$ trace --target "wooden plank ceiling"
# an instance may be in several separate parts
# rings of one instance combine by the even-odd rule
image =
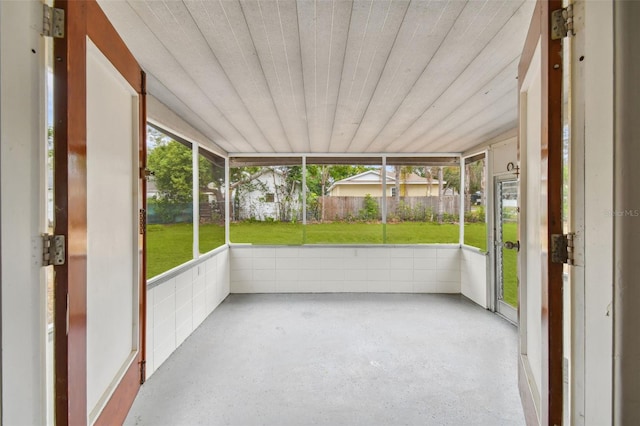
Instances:
[[[229,153],[415,153],[460,152],[517,126],[517,65],[535,2],[528,0],[483,1],[293,0],[152,0],[98,1],[148,74],[148,92]]]

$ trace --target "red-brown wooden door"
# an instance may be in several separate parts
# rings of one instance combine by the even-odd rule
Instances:
[[[551,234],[562,234],[562,45],[560,40],[552,40],[550,34],[551,12],[562,7],[562,2],[539,0],[536,5],[519,66],[519,159],[521,170],[519,186],[520,198],[520,211],[519,236],[521,244],[519,259],[519,386],[527,424],[562,425],[563,387],[563,329],[562,264],[552,263],[550,255]]]
[[[141,384],[144,361],[145,300],[144,271],[144,229],[140,224],[140,209],[144,209],[144,182],[141,178],[145,162],[145,102],[144,73],[104,14],[95,0],[55,1],[55,7],[66,11],[65,38],[56,39],[54,46],[55,218],[55,233],[66,236],[66,264],[55,269],[55,416],[57,425],[119,424],[123,421]]]

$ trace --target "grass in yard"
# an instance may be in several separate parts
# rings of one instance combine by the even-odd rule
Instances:
[[[518,306],[517,270],[517,251],[502,248],[503,258],[503,300],[510,305],[514,307]],[[503,223],[503,241],[517,241],[517,223]]]
[[[502,249],[503,257],[503,300],[510,305],[514,307],[518,307],[517,270],[517,252],[514,250]],[[465,226],[465,244],[479,248],[487,252],[486,223],[467,223]],[[517,241],[517,223],[503,223],[503,241]]]
[[[268,244],[281,245],[299,245],[303,243],[303,225],[299,223],[271,222],[239,222],[230,224],[230,241],[234,243]]]
[[[225,226],[217,224],[199,224],[199,252],[202,254],[206,253],[225,244]]]
[[[188,223],[165,225],[147,225],[147,280],[186,262],[193,259],[193,225]],[[213,224],[199,225],[200,252],[205,253],[224,244],[224,226]]]
[[[476,247],[486,252],[487,250],[487,227],[486,223],[482,222],[476,223],[465,223],[464,244],[471,246]]]
[[[383,225],[378,223],[352,223],[338,222],[306,225],[274,222],[243,222],[230,225],[230,240],[235,243],[270,244],[296,245],[303,244],[383,244]],[[440,224],[428,222],[404,222],[386,225],[387,244],[455,243],[459,240],[458,224]]]
[[[355,223],[333,222],[334,223],[312,224],[307,224],[305,230],[306,233],[305,238],[305,244],[383,244],[383,228],[382,224],[376,223]]]
[[[386,232],[388,244],[422,244],[426,243],[457,244],[459,241],[459,226],[456,224],[445,223],[441,224],[430,222],[400,222],[402,223],[387,224]]]
[[[161,225],[147,225],[147,279],[148,279],[179,265],[185,263],[193,258],[193,229],[192,224],[182,224]]]

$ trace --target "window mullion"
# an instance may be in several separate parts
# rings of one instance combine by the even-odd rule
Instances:
[[[465,213],[466,193],[465,195],[466,181],[467,177],[465,171],[465,165],[464,158],[460,155],[460,187],[459,194],[460,192],[459,215],[459,243],[461,246],[464,245],[464,240]]]
[[[225,244],[229,245],[230,239],[229,237],[230,233],[230,204],[232,201],[230,191],[230,163],[229,158],[225,158],[225,178],[224,182],[225,192],[224,196],[225,204],[224,210],[225,218]]]
[[[198,145],[193,144],[191,148],[192,152],[192,187],[193,195],[192,199],[193,203],[193,215],[192,219],[193,231],[193,258],[196,259],[199,257],[199,201],[200,197],[199,190],[199,152]]]

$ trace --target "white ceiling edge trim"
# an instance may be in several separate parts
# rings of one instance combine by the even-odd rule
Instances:
[[[227,157],[302,157],[309,158],[318,157],[341,158],[363,158],[374,157],[383,158],[406,157],[432,158],[447,157],[461,157],[461,152],[451,152],[445,153],[441,152],[433,153],[378,153],[374,152],[370,153],[338,153],[334,152],[326,153],[320,153],[316,152],[308,153],[275,153],[271,152],[265,153],[257,153],[229,152]]]
[[[158,127],[170,132],[183,139],[223,157],[228,157],[228,153],[214,142],[192,126],[159,100],[151,95],[147,94],[146,98],[147,106],[147,121]]]
[[[497,136],[480,143],[469,149],[460,154],[465,157],[471,156],[486,150],[490,147],[495,147],[504,144],[510,143],[513,139],[517,137],[517,128],[513,128]]]

